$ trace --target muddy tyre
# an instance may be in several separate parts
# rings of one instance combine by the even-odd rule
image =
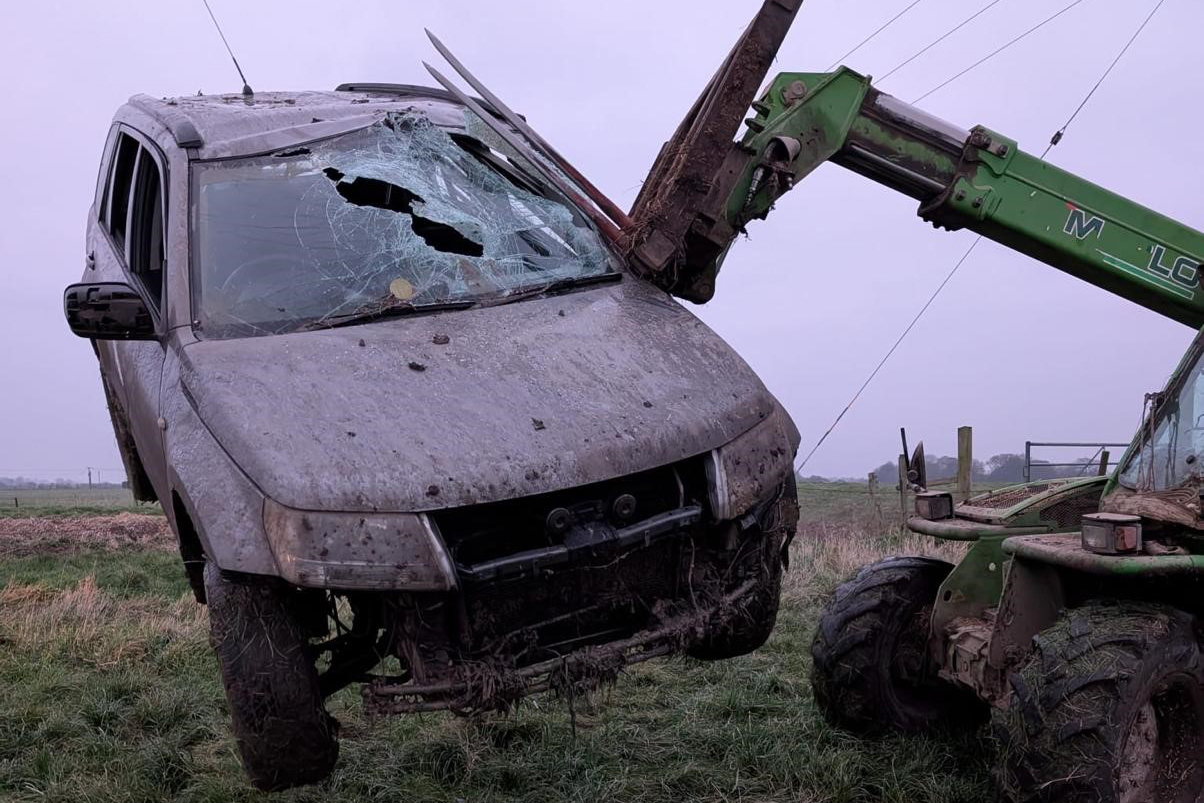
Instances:
[[[785,560],[783,549],[789,546],[788,533],[793,533],[798,521],[797,486],[792,479],[784,483],[781,495],[763,525],[765,529],[759,549],[745,558],[736,579],[751,578],[757,581],[756,587],[731,610],[724,611],[705,638],[695,642],[685,651],[693,658],[706,661],[723,660],[751,653],[765,644],[774,629],[779,608]]]
[[[767,641],[775,625],[779,607],[783,567],[780,559],[781,539],[779,534],[772,533],[763,537],[764,542],[758,560],[757,586],[742,600],[736,603],[733,610],[724,611],[719,622],[711,624],[712,630],[704,638],[693,643],[687,650],[687,654],[695,659],[707,661],[724,660],[753,652]]]
[[[232,721],[232,728],[245,772],[256,788],[271,791],[317,782],[330,774],[338,755],[335,721],[325,713],[314,662],[308,655],[303,631],[289,609],[281,589],[275,582],[247,576],[235,577],[225,575],[212,564],[206,564],[204,575],[211,628],[211,642],[218,659]]]
[[[868,734],[891,730],[914,733],[946,727],[975,724],[985,718],[985,706],[970,694],[936,677],[927,652],[930,613],[940,585],[953,567],[944,561],[917,557],[893,557],[862,567],[851,579],[839,586],[822,612],[811,650],[813,662],[812,685],[815,701],[828,722],[843,729]]]
[[[1124,602],[1114,604],[1096,603],[1066,612],[1052,627],[1033,638],[1034,651],[1020,671],[1010,677],[1011,693],[1009,710],[995,714],[994,731],[1000,747],[1000,797],[1016,803],[1177,803],[1196,800],[1204,785],[1204,673],[1194,617],[1177,609],[1153,604]]]

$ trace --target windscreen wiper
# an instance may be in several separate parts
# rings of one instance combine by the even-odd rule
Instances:
[[[615,271],[605,273],[559,279],[510,291],[502,294],[481,299],[477,306],[495,306],[534,296],[543,295],[565,290],[601,284],[606,284],[621,281],[623,273]]]
[[[517,300],[574,288],[617,282],[622,279],[622,274],[615,271],[599,274],[559,279],[494,295],[469,299],[451,300],[419,304],[401,303],[391,305],[376,301],[348,313],[320,318],[300,327],[300,331],[335,328],[386,318],[401,317],[417,314],[465,309],[476,307],[496,306]]]
[[[479,302],[468,299],[463,299],[417,304],[404,303],[389,305],[376,301],[349,313],[319,318],[300,328],[301,331],[334,328],[381,319],[452,310],[463,310],[474,306]]]

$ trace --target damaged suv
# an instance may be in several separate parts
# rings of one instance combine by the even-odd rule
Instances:
[[[68,286],[63,303],[70,328],[93,343],[120,451],[136,498],[160,502],[178,539],[185,571],[198,601],[206,604],[243,768],[256,787],[278,789],[324,778],[337,760],[337,723],[324,711],[324,698],[357,682],[372,713],[504,709],[532,691],[571,693],[609,680],[629,663],[678,652],[713,660],[755,650],[774,627],[785,550],[798,518],[792,463],[799,436],[789,417],[746,364],[723,341],[664,292],[635,277],[574,201],[548,186],[520,153],[450,94],[399,85],[342,86],[337,91],[132,99],[115,114],[87,223],[87,262],[82,283]]]

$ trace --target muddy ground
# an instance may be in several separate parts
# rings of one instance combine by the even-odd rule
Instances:
[[[0,559],[52,553],[70,553],[103,550],[109,551],[128,548],[175,549],[174,539],[164,516],[132,513],[119,513],[112,515],[12,518],[0,518]]]

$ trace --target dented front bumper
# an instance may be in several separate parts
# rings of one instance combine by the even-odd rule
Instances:
[[[745,519],[791,475],[796,433],[790,418],[777,406],[766,418],[737,438],[699,458],[699,479],[706,482],[706,505],[681,497],[676,504],[623,522],[605,521],[583,522],[588,537],[543,543],[467,561],[450,546],[464,535],[444,517],[444,525],[453,528],[442,534],[438,520],[447,514],[330,512],[295,509],[269,499],[264,502],[263,525],[281,577],[299,587],[416,592],[455,590],[463,583],[536,575],[590,560],[601,544],[609,549],[650,545],[662,539],[676,537],[699,526]],[[516,520],[513,527],[519,529],[530,525]],[[590,496],[590,488],[582,486],[581,492]]]
[[[613,680],[627,666],[679,652],[708,628],[722,627],[722,618],[735,616],[744,601],[754,593],[757,584],[749,580],[708,606],[665,618],[628,638],[584,649],[519,668],[493,668],[494,683],[484,683],[483,664],[462,667],[453,677],[426,684],[407,682],[408,678],[378,678],[362,687],[363,706],[369,714],[396,714],[443,710],[471,713],[478,710],[507,709],[523,696],[550,690],[569,696],[588,691]]]

